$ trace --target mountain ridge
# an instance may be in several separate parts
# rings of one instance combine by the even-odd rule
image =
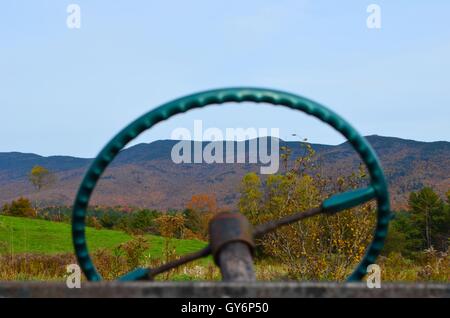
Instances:
[[[220,207],[235,208],[238,198],[238,188],[243,175],[251,171],[259,172],[257,164],[174,164],[170,158],[171,148],[179,141],[166,139],[131,146],[123,150],[105,172],[102,177],[92,199],[92,204],[111,205],[127,205],[162,209],[183,208],[192,195],[198,193],[215,193]],[[71,205],[81,179],[93,159],[68,156],[42,156],[32,153],[10,152],[0,152],[0,205],[21,196],[25,196],[42,204],[53,205],[60,204]],[[441,195],[449,189],[450,181],[450,142],[443,141],[427,142],[385,136],[371,135],[366,138],[379,155],[389,183],[392,200],[394,207],[400,208],[405,206],[409,192],[417,190],[424,186],[433,186]],[[359,166],[360,160],[347,141],[337,145],[311,144],[324,166],[325,171],[330,177],[350,173]],[[41,165],[56,173],[58,184],[39,192],[35,191],[27,180],[28,173],[34,165]],[[280,146],[289,146],[293,151],[293,156],[300,154],[300,142],[280,140]],[[248,157],[248,146],[245,153]],[[202,147],[209,143],[203,142]]]

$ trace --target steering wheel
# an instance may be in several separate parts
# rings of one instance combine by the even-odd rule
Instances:
[[[383,247],[391,216],[388,189],[384,174],[376,154],[366,139],[359,134],[351,125],[338,115],[329,109],[315,102],[300,96],[270,89],[240,87],[210,90],[183,97],[164,104],[148,112],[130,124],[116,135],[101,151],[90,166],[80,186],[73,206],[72,223],[72,234],[74,247],[78,262],[88,280],[93,281],[98,281],[102,279],[91,259],[88,251],[85,234],[85,221],[87,209],[90,198],[101,175],[125,145],[156,124],[169,118],[174,115],[193,109],[215,104],[223,104],[229,102],[247,102],[264,103],[283,106],[309,114],[328,124],[343,135],[357,152],[367,168],[370,176],[370,185],[366,188],[355,190],[334,195],[324,201],[320,207],[309,211],[292,215],[257,227],[252,236],[259,236],[278,227],[294,222],[306,217],[321,213],[334,213],[360,205],[373,199],[377,200],[377,222],[373,239],[360,262],[346,281],[360,281],[366,274],[368,265],[373,264]],[[200,251],[185,256],[169,264],[164,265],[157,269],[139,268],[118,279],[124,281],[146,279],[174,267],[212,253],[210,245]]]

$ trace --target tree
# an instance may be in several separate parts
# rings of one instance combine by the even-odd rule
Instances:
[[[94,229],[98,229],[97,230],[102,228],[102,226],[98,218],[94,216],[88,216],[86,219],[86,226],[96,228]]]
[[[161,235],[167,238],[183,238],[183,234],[185,226],[185,220],[183,215],[179,214],[167,214],[160,215],[155,221],[158,226]]]
[[[422,249],[434,247],[440,250],[445,250],[450,232],[449,234],[450,215],[443,200],[430,187],[426,187],[418,192],[411,193],[408,202],[411,215],[411,220],[414,225],[420,231],[417,233],[421,239],[422,243],[420,247]],[[417,236],[410,232],[410,236],[417,238]]]
[[[209,222],[212,218],[217,212],[217,204],[215,196],[206,194],[197,194],[193,195],[187,205],[187,210],[185,211],[186,221],[186,227],[193,232],[197,234],[198,238],[201,239],[206,240],[209,234]]]
[[[43,188],[52,185],[56,180],[54,174],[47,169],[41,166],[37,165],[31,169],[31,170],[29,174],[29,180],[32,185],[39,191]]]
[[[5,204],[2,209],[2,214],[13,216],[22,217],[35,217],[36,215],[36,211],[32,206],[31,201],[26,198],[22,197],[18,199],[13,201],[9,206],[9,204]]]
[[[129,270],[135,269],[139,266],[141,262],[144,258],[146,253],[150,247],[150,243],[149,243],[148,239],[143,236],[134,236],[133,239],[125,243],[120,244],[117,252],[122,252],[125,254]]]
[[[171,214],[167,213],[160,216],[155,221],[159,228],[161,234],[164,238],[163,255],[165,262],[169,262],[176,258],[176,246],[173,240],[175,238],[184,238],[185,226],[185,217],[181,214]],[[172,271],[168,271],[165,275],[165,278],[168,279]]]
[[[420,249],[422,242],[420,233],[420,229],[417,229],[411,221],[411,214],[407,211],[400,211],[394,213],[394,219],[390,222],[388,235],[386,239],[385,245],[382,251],[383,255],[387,256],[392,253],[400,254],[404,256],[409,257],[413,256],[413,253]]]
[[[259,177],[256,173],[247,173],[243,178],[241,186],[241,194],[239,202],[239,207],[240,211],[245,211],[244,214],[250,219],[254,222],[257,221],[258,215],[260,215],[260,210],[261,202],[263,195],[261,189],[261,181]]]
[[[130,229],[132,232],[140,234],[149,234],[157,232],[157,225],[155,221],[162,214],[159,212],[150,210],[142,209],[135,212],[128,216]]]
[[[203,194],[198,194],[192,195],[191,200],[188,202],[187,207],[189,209],[201,212],[210,212],[215,213],[217,210],[217,204],[215,196],[213,195],[206,194],[202,193]]]
[[[264,255],[274,258],[286,265],[290,276],[297,279],[343,279],[362,257],[372,236],[375,214],[373,208],[369,203],[348,211],[341,212],[333,216],[321,215],[281,228],[274,232],[268,234],[261,240],[257,241],[263,248]],[[322,201],[332,193],[341,192],[358,187],[363,181],[367,174],[361,168],[358,174],[337,178],[336,182],[326,187],[322,186],[328,181],[317,174],[312,173],[320,168],[315,159],[315,153],[311,146],[303,142],[301,146],[306,150],[288,164],[289,157],[292,153],[287,147],[282,150],[288,155],[282,158],[287,172],[280,174],[268,176],[263,184],[255,173],[245,175],[241,184],[241,196],[239,204],[240,212],[247,216],[251,223],[258,224],[319,206]]]

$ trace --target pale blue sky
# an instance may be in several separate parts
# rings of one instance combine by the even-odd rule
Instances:
[[[378,1],[284,0],[208,1],[52,0],[3,0],[0,6],[0,152],[11,151],[32,152],[44,155],[58,154],[93,157],[112,136],[132,120],[159,104],[181,96],[206,89],[230,86],[262,86],[284,90],[305,96],[322,103],[343,115],[363,134],[376,134],[428,141],[450,140],[450,0],[415,1],[401,0]],[[194,119],[203,119],[205,127],[280,127],[282,139],[296,133],[317,142],[334,144],[343,141],[336,133],[305,116],[267,107],[232,107],[213,107],[183,115],[159,126],[138,140],[143,142],[170,137],[171,130],[176,127],[192,128]],[[372,3],[380,4],[382,11],[382,30],[375,30],[366,28],[367,6]],[[66,25],[66,6],[75,2],[81,6],[81,30],[68,29]]]

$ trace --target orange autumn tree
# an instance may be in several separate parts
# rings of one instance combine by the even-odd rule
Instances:
[[[187,204],[187,209],[185,213],[186,219],[186,227],[194,234],[192,235],[196,237],[203,240],[207,240],[208,236],[208,226],[210,219],[218,212],[216,197],[210,194],[203,193],[192,195],[190,200]]]
[[[215,213],[217,210],[217,203],[215,195],[206,194],[202,193],[204,194],[196,194],[192,196],[190,201],[188,202],[187,207],[189,209],[207,213],[211,212]]]

